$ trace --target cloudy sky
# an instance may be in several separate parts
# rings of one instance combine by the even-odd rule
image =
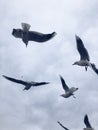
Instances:
[[[57,120],[67,127],[71,130],[82,130],[85,126],[83,122],[84,115],[87,113],[90,121],[93,127],[97,130],[98,128],[98,77],[90,67],[86,73],[84,68],[76,66],[71,66],[75,61],[79,60],[79,55],[76,49],[75,33],[80,36],[84,42],[85,46],[90,54],[91,62],[95,63],[98,67],[98,0],[34,0],[0,0],[0,65],[0,128],[2,130],[62,130],[62,128],[57,124]],[[40,32],[45,33],[50,33],[56,30],[57,35],[49,41],[41,44],[34,42],[29,42],[27,49],[21,39],[17,39],[11,35],[13,28],[21,28],[21,22],[25,22],[31,24],[31,30]],[[19,79],[30,81],[46,81],[51,83],[49,85],[32,88],[27,91],[23,91],[24,86],[17,84],[11,82],[3,78],[2,75],[13,77]],[[66,82],[69,87],[74,86],[80,89],[75,93],[76,99],[72,97],[65,99],[59,95],[64,94],[61,84],[60,80],[59,75],[63,76]]]

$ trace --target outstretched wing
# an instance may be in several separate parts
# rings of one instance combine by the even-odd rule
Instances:
[[[64,126],[58,121],[57,122],[58,124],[66,130],[70,130]]]
[[[63,88],[65,91],[69,90],[69,88],[66,84],[62,76],[60,76],[61,81]]]
[[[92,128],[92,127],[89,121],[87,114],[86,114],[84,118],[84,122],[87,128]]]
[[[29,31],[28,36],[28,40],[38,42],[45,42],[49,40],[55,36],[56,34],[56,32],[54,32],[50,34],[45,34],[38,32],[33,31]]]
[[[49,84],[49,82],[32,82],[32,86],[39,86]]]
[[[12,81],[13,82],[18,83],[24,85],[28,84],[27,83],[27,82],[20,80],[9,77],[8,77],[4,75],[1,75],[8,80]]]
[[[81,58],[81,60],[86,60],[90,61],[89,55],[87,50],[84,46],[83,42],[80,38],[80,37],[76,35],[75,37],[76,37],[77,48]]]
[[[98,70],[95,65],[96,64],[91,64],[92,69],[97,73],[95,74],[98,74]]]

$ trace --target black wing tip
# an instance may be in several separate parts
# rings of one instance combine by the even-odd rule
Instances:
[[[58,120],[57,123],[60,123]]]
[[[60,79],[62,79],[64,78],[60,75],[59,74]]]
[[[80,37],[79,36],[75,34],[75,36],[76,40],[80,40]]]
[[[61,80],[62,81],[60,82],[65,81],[63,77],[60,75],[59,76]]]
[[[3,75],[2,75],[5,79],[7,76]]]
[[[57,34],[58,33],[54,32],[52,33],[52,37],[56,36]]]
[[[88,118],[88,115],[86,114],[85,113],[84,120]]]
[[[50,82],[45,82],[45,84],[50,84]]]

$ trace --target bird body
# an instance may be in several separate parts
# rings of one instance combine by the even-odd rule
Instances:
[[[45,42],[53,38],[56,34],[56,32],[48,33],[50,34],[45,34],[35,31],[29,31],[30,29],[30,25],[26,23],[21,23],[22,27],[22,29],[13,29],[12,34],[14,36],[17,38],[21,38],[22,40],[26,45],[27,46],[29,41],[33,41],[41,43],[41,42]]]
[[[24,85],[26,87],[22,90],[29,90],[33,85],[33,87],[42,85],[49,84],[49,82],[32,82],[31,80],[31,82],[20,80],[13,78],[3,75],[4,79],[5,77],[6,79],[16,83]]]
[[[67,98],[71,96],[73,96],[75,98],[74,94],[73,93],[77,90],[79,89],[74,87],[69,88],[66,84],[62,76],[60,76],[61,81],[64,91],[65,89],[65,94],[60,95],[65,98]]]

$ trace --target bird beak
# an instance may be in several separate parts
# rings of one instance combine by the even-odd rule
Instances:
[[[78,90],[78,88],[75,89]]]
[[[75,65],[75,63],[71,64],[74,65]]]

